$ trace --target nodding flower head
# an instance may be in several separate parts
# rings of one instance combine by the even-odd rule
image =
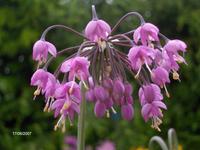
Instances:
[[[153,82],[160,86],[164,86],[165,83],[170,83],[169,74],[165,69],[161,67],[158,67],[152,70],[152,72],[151,77]]]
[[[69,59],[70,60],[65,61],[62,65],[60,70],[65,73],[69,72],[69,76],[68,78],[70,81],[75,79],[76,76],[79,80],[87,80],[87,79],[89,76],[89,71],[88,71],[90,63],[86,57],[81,57],[77,56],[77,57]]]
[[[151,48],[144,46],[136,46],[132,47],[129,51],[128,56],[129,61],[130,60],[132,67],[136,72],[137,70],[137,75],[135,76],[138,76],[141,70],[143,64],[145,64],[148,68],[148,64],[149,66],[152,62],[153,57],[154,59],[154,50]]]
[[[50,73],[42,69],[38,69],[32,76],[31,81],[31,85],[33,86],[37,86],[37,89],[34,93],[34,98],[35,100],[36,96],[38,96],[41,92],[44,93],[47,85],[48,80],[53,80],[54,78],[54,76]]]
[[[85,35],[90,41],[97,42],[102,40],[106,40],[108,36],[111,32],[111,29],[108,23],[103,20],[97,18],[96,13],[96,11],[94,7],[93,8],[93,12],[92,10],[93,15],[93,19],[88,23],[85,29]]]
[[[134,36],[134,40],[137,44],[139,41],[140,40],[142,41],[140,42],[144,45],[147,45],[149,41],[159,41],[158,35],[159,31],[159,29],[154,25],[150,23],[144,23],[144,24],[137,28],[134,33],[133,38]]]
[[[94,104],[94,114],[98,117],[103,117],[112,118],[114,114],[118,113],[116,107],[120,107],[121,118],[130,121],[134,116],[134,99],[132,95],[134,94],[132,86],[128,81],[127,74],[128,73],[135,77],[135,81],[140,85],[139,94],[139,98],[141,106],[141,114],[145,121],[152,120],[152,127],[160,131],[159,125],[162,123],[161,119],[163,116],[161,109],[167,108],[163,100],[164,98],[161,92],[165,90],[165,96],[170,97],[167,86],[170,81],[170,74],[172,73],[174,79],[180,81],[178,72],[180,67],[178,63],[186,63],[181,52],[186,52],[186,44],[179,40],[170,40],[160,32],[156,26],[150,23],[145,23],[144,19],[139,13],[135,12],[128,13],[119,20],[111,31],[110,25],[103,20],[98,19],[94,6],[92,6],[93,19],[87,25],[83,34],[69,27],[62,25],[55,25],[51,26],[44,31],[41,37],[33,46],[33,59],[39,62],[37,70],[33,75],[31,79],[31,86],[37,86],[37,89],[34,93],[34,98],[41,93],[45,96],[45,103],[44,111],[54,111],[54,116],[60,118],[55,126],[55,130],[60,127],[65,131],[65,120],[68,119],[71,125],[76,114],[79,115],[82,96],[85,96],[87,101]],[[83,39],[81,45],[66,48],[57,52],[54,45],[44,40],[48,32],[56,28],[61,28],[74,33]],[[137,16],[140,20],[141,24],[136,30],[132,30],[125,33],[113,34],[116,30],[126,18],[128,16]],[[65,56],[64,61],[57,66],[53,74],[47,71],[50,64],[60,56]],[[129,50],[128,55],[124,50]],[[81,87],[85,88],[81,93]],[[134,83],[133,79],[130,83]]]
[[[154,101],[161,101],[163,98],[163,96],[162,96],[160,88],[157,85],[153,84],[148,84],[150,85],[145,85],[140,88],[139,92],[139,96],[141,105],[143,105],[147,103],[150,103]]]
[[[55,46],[51,43],[44,40],[40,40],[36,41],[33,47],[33,56],[32,54],[33,60],[40,62],[39,63],[39,65],[46,62],[48,55],[48,51],[52,56],[56,57],[57,51]]]
[[[52,104],[51,109],[54,110],[54,116],[56,117],[60,114],[61,116],[59,120],[55,126],[55,130],[59,127],[63,126],[62,127],[62,130],[65,130],[65,119],[67,115],[70,122],[71,126],[74,119],[75,113],[79,114],[80,110],[80,107],[79,107],[81,100],[80,88],[78,84],[76,82],[72,81],[71,81],[67,83],[62,85],[58,88],[57,88],[55,92],[56,94],[56,101]]]
[[[186,52],[187,45],[182,41],[180,40],[169,40],[165,46],[164,45],[164,49],[168,52],[170,52],[177,53],[179,51]]]
[[[142,115],[145,121],[148,121],[149,118],[152,118],[152,123],[153,121],[152,127],[160,131],[159,127],[158,127],[161,123],[161,121],[159,117],[161,117],[163,116],[162,112],[160,108],[165,109],[167,109],[166,105],[162,102],[163,98],[160,88],[157,85],[153,84],[149,84],[151,85],[146,85],[140,88],[139,92],[139,96],[140,102],[142,106]]]

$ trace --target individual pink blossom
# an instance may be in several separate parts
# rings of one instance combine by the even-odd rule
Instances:
[[[55,46],[51,43],[44,40],[40,40],[36,41],[36,42],[33,47],[33,60],[38,61],[40,62],[38,63],[41,63],[46,62],[48,55],[48,51],[52,56],[56,57],[57,51]]]
[[[150,65],[152,62],[153,57],[154,59],[154,53],[153,49],[150,48],[145,46],[136,46],[132,47],[129,51],[128,56],[129,61],[130,60],[133,70],[140,72],[141,68],[143,64],[148,65]]]
[[[149,121],[147,120],[154,117],[163,117],[162,110],[161,112],[160,108],[165,109],[167,109],[166,105],[162,102],[160,101],[154,101],[150,103],[146,103],[143,107],[142,105],[142,115],[145,121]]]
[[[72,58],[68,60],[63,63],[62,64],[60,70],[65,73],[69,72],[69,81],[75,80],[75,77],[79,78],[77,79],[84,81],[82,80],[87,80],[87,79],[89,76],[89,69],[88,71],[90,63],[86,57],[82,57],[78,56],[74,58]]]
[[[95,94],[94,93],[94,89],[90,89],[87,91],[86,92],[85,97],[86,95],[86,100],[90,101],[90,102],[94,101],[92,102],[96,101]]]
[[[142,41],[140,42],[144,45],[147,45],[148,43],[148,41],[157,41],[159,40],[158,36],[159,30],[156,26],[150,23],[146,23],[142,25],[135,30],[133,37],[135,42],[138,43],[140,39]]]
[[[182,41],[180,40],[169,40],[165,46],[163,48],[166,52],[169,58],[168,60],[170,64],[170,66],[172,70],[176,70],[176,72],[179,68],[178,62],[179,63],[183,63],[187,64],[185,60],[178,52],[186,52],[187,45]]]
[[[160,88],[155,84],[148,84],[150,85],[145,85],[140,88],[139,91],[139,96],[140,102],[142,106],[146,104],[146,103],[150,103],[154,101],[161,101],[163,98],[163,96],[162,96]]]
[[[152,70],[152,72],[151,77],[153,82],[160,86],[164,86],[165,83],[170,83],[169,74],[165,69],[161,67],[158,67]]]
[[[94,89],[94,93],[96,100],[102,101],[106,101],[109,97],[109,93],[108,92],[104,87],[100,86],[96,86]]]
[[[106,109],[106,105],[102,102],[101,101],[97,101],[95,104],[95,106],[94,111],[96,116],[99,117],[103,117],[105,115]]]
[[[100,20],[99,19],[95,20],[91,20],[87,25],[85,29],[85,35],[90,41],[97,42],[99,40],[106,40],[108,36],[111,32],[111,29],[108,23],[107,24],[104,20]]]
[[[65,144],[69,145],[68,146],[68,149],[66,150],[77,150],[77,140],[76,136],[66,136],[64,140]]]
[[[45,96],[46,100],[46,104],[44,108],[44,112],[45,111],[49,110],[47,111],[49,112],[54,101],[56,97],[56,89],[60,87],[62,85],[58,82],[60,81],[56,79],[55,76],[51,75],[53,76],[50,78],[49,77],[46,85],[44,89]]]
[[[160,89],[157,85],[153,84],[149,84],[149,85],[144,86],[140,88],[139,92],[139,96],[140,102],[142,106],[142,108],[141,112],[143,117],[145,121],[148,121],[151,117],[152,121],[152,128],[156,128],[159,132],[160,130],[159,126],[162,122],[160,118],[164,117],[163,116],[161,109],[167,109],[166,105],[162,102],[163,97],[161,93]]]
[[[97,150],[116,150],[115,145],[110,141],[106,141],[104,142],[95,149]]]
[[[51,109],[54,110],[54,116],[56,117],[60,114],[61,116],[56,125],[55,126],[55,131],[58,127],[62,126],[62,129],[65,130],[65,120],[67,115],[71,124],[74,119],[75,113],[79,114],[80,112],[80,107],[79,105],[81,101],[80,87],[79,86],[76,82],[72,81],[71,81],[69,82],[68,82],[56,89],[56,95],[57,99],[55,101],[52,105]]]
[[[123,82],[122,83],[121,79],[116,79],[115,81],[114,79],[113,86],[113,95],[114,99],[121,99],[119,98],[123,97],[125,90],[125,88]]]
[[[164,49],[168,52],[170,52],[177,53],[179,51],[186,52],[187,45],[185,44],[186,43],[180,40],[176,40],[178,39],[174,40],[169,40],[165,46],[164,45]]]
[[[44,93],[48,80],[49,79],[53,79],[54,77],[52,74],[42,69],[38,69],[38,71],[37,69],[33,75],[32,74],[31,81],[31,85],[33,86],[37,86],[37,89],[34,93],[34,100],[36,96],[40,94],[40,92]]]
[[[129,121],[133,118],[134,112],[132,104],[124,104],[126,105],[122,105],[121,110],[121,112],[122,118]]]

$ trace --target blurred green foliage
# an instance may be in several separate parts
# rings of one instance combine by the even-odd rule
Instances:
[[[167,130],[172,127],[177,130],[180,145],[183,145],[183,149],[198,150],[200,145],[200,91],[200,47],[199,43],[200,37],[200,4],[199,0],[104,0],[94,0],[93,2],[88,0],[22,0],[0,0],[0,121],[0,150],[23,150],[27,149],[32,150],[60,150],[63,146],[63,139],[64,135],[58,131],[53,131],[53,127],[56,121],[51,114],[42,112],[44,104],[43,97],[39,97],[36,101],[32,101],[32,95],[34,88],[29,86],[31,76],[35,67],[31,59],[33,43],[38,39],[45,28],[53,24],[64,24],[70,26],[79,31],[83,31],[86,24],[91,18],[90,7],[92,3],[96,3],[96,8],[99,16],[107,21],[113,26],[120,17],[127,12],[132,11],[138,11],[143,14],[146,20],[155,24],[160,28],[161,32],[171,38],[179,38],[185,41],[188,45],[188,51],[186,57],[189,66],[182,66],[181,73],[181,83],[173,82],[170,87],[171,99],[166,99],[168,110],[164,114],[165,116],[161,134],[150,128],[150,124],[143,121],[140,114],[140,108],[137,99],[137,87],[135,87],[135,117],[133,121],[129,122],[120,119],[119,116],[114,116],[113,119],[97,119],[94,115],[92,108],[92,104],[88,104],[87,126],[87,144],[92,145],[96,145],[100,141],[104,139],[112,139],[116,144],[118,150],[127,150],[131,147],[140,146],[147,146],[150,137],[157,134],[166,137]],[[60,49],[70,46],[80,44],[80,39],[69,33],[61,31],[53,31],[48,34],[48,40],[52,41]],[[13,131],[32,131],[31,136],[13,136]],[[128,19],[124,27],[120,27],[119,31],[128,31],[135,20]],[[68,126],[67,130],[67,134],[76,134],[76,123],[73,127]]]

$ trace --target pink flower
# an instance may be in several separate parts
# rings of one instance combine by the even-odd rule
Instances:
[[[126,105],[122,105],[121,112],[122,118],[124,118],[124,119],[129,121],[133,118],[134,114],[133,106],[130,104],[124,104]]]
[[[148,84],[150,85],[145,85],[140,88],[139,91],[139,96],[140,102],[142,106],[146,104],[146,103],[150,103],[154,101],[161,101],[163,98],[163,96],[162,96],[160,88],[155,84]]]
[[[94,93],[96,100],[102,101],[102,102],[107,100],[109,97],[109,93],[108,92],[104,87],[100,86],[96,86],[94,89]]]
[[[187,45],[182,41],[180,40],[169,40],[165,46],[164,45],[164,49],[168,52],[170,52],[177,53],[179,51],[186,52]]]
[[[141,112],[143,117],[145,121],[148,121],[151,117],[152,121],[152,128],[154,128],[160,131],[159,126],[162,122],[160,118],[164,116],[163,115],[161,109],[167,109],[166,105],[162,102],[163,97],[161,93],[160,89],[157,85],[153,84],[149,84],[149,85],[144,86],[140,88],[139,92],[139,96],[140,102],[142,106],[142,108]]]
[[[96,116],[99,117],[103,117],[105,115],[106,109],[106,105],[102,102],[101,101],[97,101],[95,104],[95,106],[94,111]]]
[[[48,52],[55,57],[56,57],[57,52],[56,47],[51,43],[43,40],[39,40],[34,44],[33,49],[33,60],[38,61],[40,62],[38,63],[43,63],[43,62],[45,63],[47,59],[48,55]]]
[[[49,77],[46,85],[44,89],[45,95],[46,98],[51,97],[55,97],[55,92],[56,90],[60,85],[59,81],[55,78],[56,77],[52,75],[52,76],[50,79]]]
[[[74,101],[79,104],[81,100],[80,86],[75,82],[73,81],[69,81],[71,82],[68,82],[62,85],[56,89],[55,94],[57,99],[63,98],[68,99],[70,99]]]
[[[111,29],[109,25],[105,21],[101,20],[100,20],[96,19],[98,20],[93,20],[88,23],[85,29],[85,35],[90,41],[97,42],[97,41],[102,39],[105,40],[106,40],[108,35],[111,33]]]
[[[166,105],[162,102],[160,101],[153,101],[153,102],[145,104],[142,108],[142,115],[145,121],[147,121],[151,118],[156,117],[163,117],[162,110],[161,112],[160,108],[167,109]]]
[[[65,144],[69,145],[68,146],[67,150],[77,150],[77,140],[76,136],[66,136],[64,140]]]
[[[154,59],[154,54],[153,49],[150,48],[145,46],[136,46],[132,47],[129,51],[128,56],[128,58],[130,61],[133,69],[136,71],[140,70],[143,64],[150,65],[152,62],[153,57]]]
[[[38,71],[37,69],[33,75],[32,74],[31,81],[31,85],[33,86],[37,86],[37,89],[34,93],[34,97],[35,95],[34,100],[36,96],[40,94],[41,90],[43,94],[45,91],[46,86],[49,79],[52,80],[55,78],[52,74],[42,69],[38,69]]]
[[[113,86],[113,95],[114,99],[119,99],[123,97],[125,90],[125,88],[123,82],[122,83],[121,79],[116,79],[115,81],[114,79]]]
[[[81,101],[81,97],[80,88],[78,84],[76,82],[72,81],[65,84],[60,86],[60,87],[56,89],[56,97],[57,97],[56,101],[52,104],[51,109],[54,110],[54,116],[56,117],[60,114],[61,116],[56,125],[55,126],[55,131],[58,127],[62,126],[63,130],[65,130],[65,120],[67,116],[71,124],[74,119],[75,113],[79,114],[80,112],[80,107],[79,105]]]
[[[115,150],[116,149],[114,144],[113,143],[109,141],[106,141],[104,142],[99,146],[95,149],[97,150]]]
[[[79,80],[87,80],[87,79],[89,76],[89,69],[88,71],[90,63],[86,57],[82,57],[76,56],[78,57],[72,58],[68,60],[63,63],[62,64],[60,69],[62,73],[63,71],[64,73],[69,72],[69,81],[71,81],[75,79],[76,76]]]
[[[147,45],[148,43],[148,41],[159,41],[158,35],[159,31],[159,29],[154,25],[150,23],[146,23],[136,29],[133,36],[135,42],[138,43],[138,42],[141,38],[141,41],[143,45]]]
[[[165,46],[164,45],[164,50],[165,50],[169,58],[168,60],[169,60],[170,65],[171,69],[176,70],[176,72],[179,68],[179,66],[177,62],[182,63],[183,63],[187,64],[184,58],[180,55],[179,54],[178,52],[180,51],[182,52],[186,52],[187,45],[182,41],[178,40],[170,40],[170,42],[169,40]]]
[[[169,73],[163,68],[162,67],[158,67],[152,70],[152,72],[151,77],[153,82],[157,84],[157,85],[164,86],[165,83],[170,83],[169,77]]]

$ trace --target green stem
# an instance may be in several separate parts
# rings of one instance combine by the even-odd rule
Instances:
[[[78,141],[77,145],[78,149],[76,150],[85,150],[85,119],[86,109],[86,105],[85,94],[86,90],[82,82],[81,84],[81,94],[82,100],[80,106],[80,114],[78,120]]]

